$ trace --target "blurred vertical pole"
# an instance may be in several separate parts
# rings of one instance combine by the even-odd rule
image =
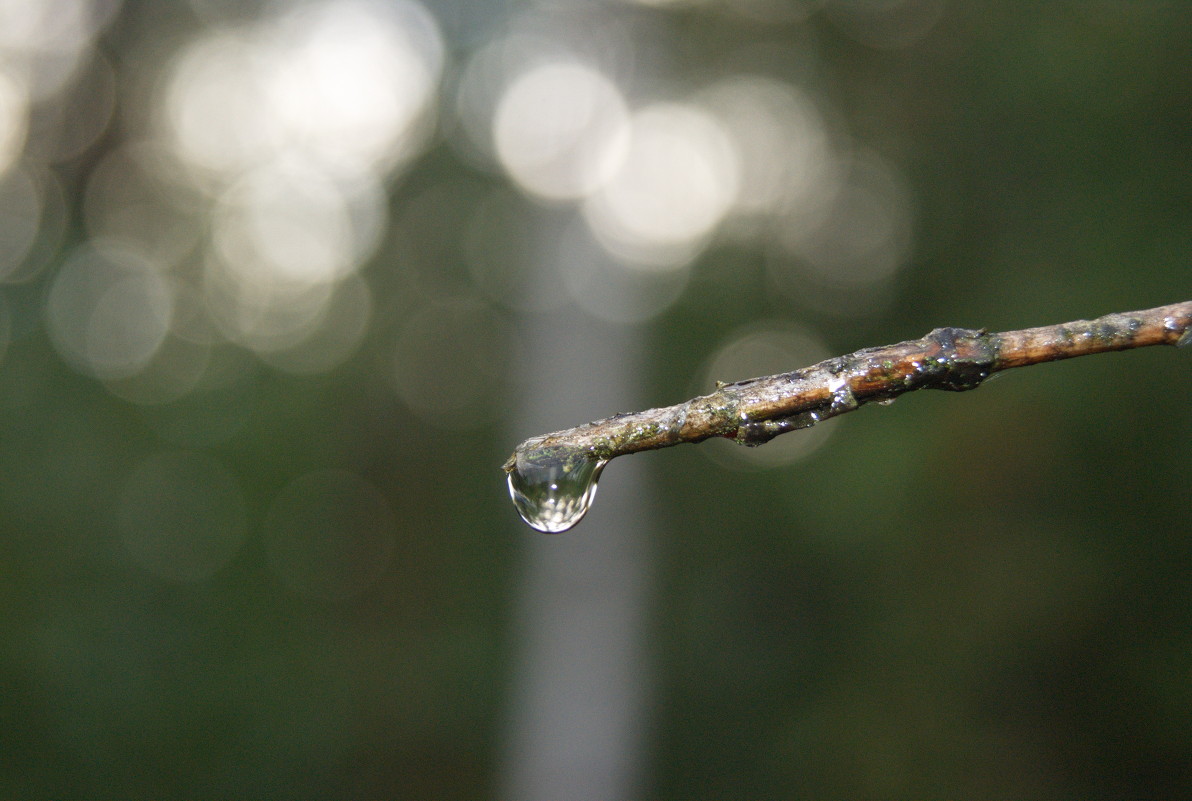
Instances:
[[[509,801],[611,801],[640,797],[643,781],[645,710],[650,692],[644,641],[649,560],[647,496],[640,464],[626,458],[612,463],[603,476],[593,508],[577,528],[559,535],[543,535],[523,526],[516,534],[524,541],[524,561],[518,589],[515,628],[517,647],[507,719],[500,795]],[[642,349],[634,330],[594,319],[575,307],[547,314],[525,316],[521,408],[514,422],[516,439],[575,424],[586,414],[601,416],[633,407],[642,395],[635,391]],[[547,263],[542,274],[558,274]]]

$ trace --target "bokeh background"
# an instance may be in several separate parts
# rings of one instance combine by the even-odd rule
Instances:
[[[1009,330],[1192,298],[1192,8],[1183,2],[949,2],[945,0],[249,0],[0,0],[0,797],[117,798],[752,799],[806,797],[1169,798],[1192,797],[1192,362],[1171,348],[1106,355],[1017,371],[966,395],[922,393],[748,450],[718,441],[614,461],[587,520],[564,536],[538,536],[516,520],[499,466],[520,439],[618,412],[678,402],[724,381],[787,369],[949,325]]]

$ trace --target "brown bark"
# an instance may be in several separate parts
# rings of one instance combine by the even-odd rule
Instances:
[[[1001,370],[1103,352],[1164,344],[1192,345],[1192,301],[1141,311],[1111,314],[1095,319],[1000,333],[954,328],[936,329],[922,339],[862,350],[790,372],[721,385],[713,392],[674,406],[623,414],[527,440],[518,447],[503,467],[509,472],[521,462],[582,458],[606,460],[622,455],[720,436],[748,445],[761,444],[776,436],[855,409],[871,401],[889,401],[906,392],[927,388],[962,391],[976,388],[988,376]]]

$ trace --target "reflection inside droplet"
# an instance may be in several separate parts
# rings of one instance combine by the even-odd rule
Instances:
[[[544,533],[561,533],[575,526],[585,515],[595,497],[598,479],[607,460],[595,459],[584,453],[555,449],[518,455],[514,466],[508,473],[508,487],[515,507],[524,521],[533,528]]]

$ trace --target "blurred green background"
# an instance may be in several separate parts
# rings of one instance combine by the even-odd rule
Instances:
[[[678,402],[721,381],[787,369],[949,325],[1007,330],[1177,302],[1192,298],[1192,9],[1185,2],[947,2],[943,0],[505,0],[178,0],[1,0],[0,13],[0,681],[0,798],[183,798],[1171,798],[1192,796],[1192,380],[1188,353],[1153,348],[1014,371],[970,394],[921,393],[747,450],[719,441],[614,461],[589,518],[567,535],[539,536],[516,520],[499,466],[520,439],[622,411]]]

